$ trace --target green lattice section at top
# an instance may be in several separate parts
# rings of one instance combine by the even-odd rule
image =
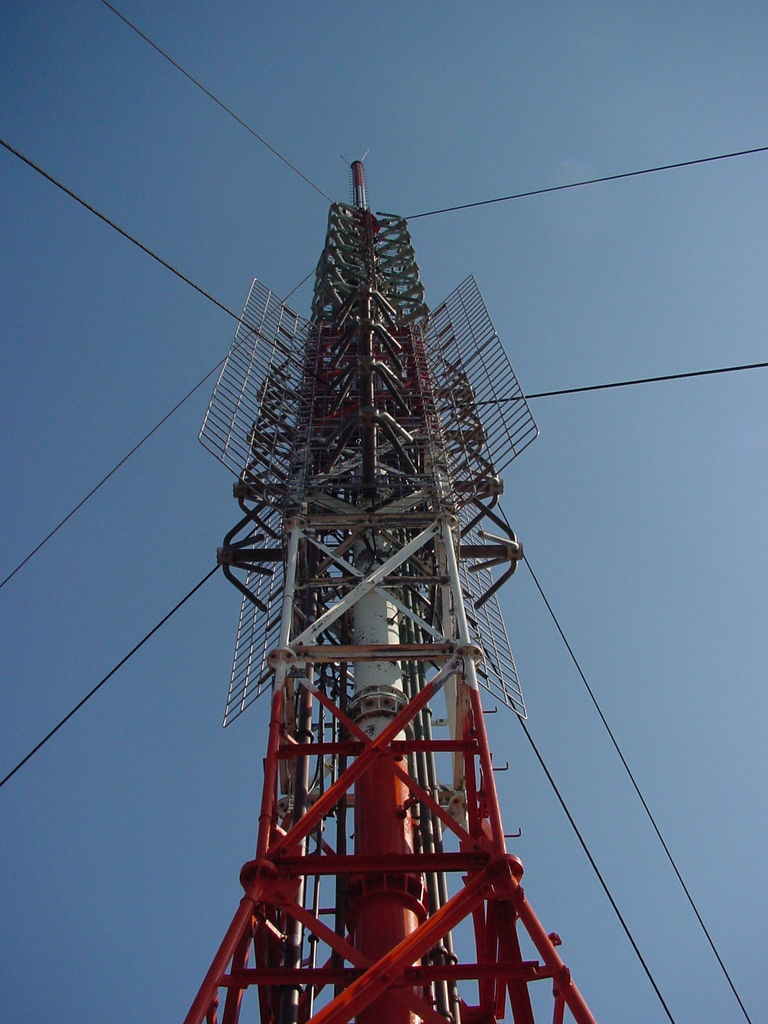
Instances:
[[[331,321],[349,297],[366,278],[365,255],[363,240],[363,218],[367,212],[348,204],[336,203],[330,207],[325,245],[318,264],[312,306],[312,318],[314,322]],[[414,252],[406,222],[402,217],[386,214],[376,214],[378,230],[374,239],[378,288],[396,310],[398,321],[411,322],[424,318],[428,312]]]

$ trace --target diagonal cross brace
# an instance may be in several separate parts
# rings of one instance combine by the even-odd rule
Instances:
[[[456,821],[451,816],[437,801],[406,772],[393,762],[392,766],[395,776],[401,780],[408,788],[411,793],[434,814],[440,819],[443,824],[457,835],[462,844],[467,844],[471,847],[476,847],[476,839]]]
[[[391,593],[383,585],[373,588],[381,594],[403,614],[409,618],[422,629],[437,639],[445,639],[442,633],[436,630],[428,623]],[[338,554],[339,548],[335,552],[325,544],[313,537],[307,535],[313,545],[327,555],[329,559],[350,575],[362,580],[366,577],[362,571],[352,564],[343,560]],[[347,550],[349,546],[345,540],[343,547]]]
[[[483,900],[493,887],[486,870],[470,881],[437,912],[420,925],[392,950],[374,964],[360,977],[354,981],[330,1003],[317,1012],[307,1024],[345,1024],[402,977],[405,970],[429,951],[444,935],[469,914]]]
[[[359,584],[335,605],[324,613],[297,637],[292,640],[292,646],[310,644],[314,642],[318,635],[338,618],[348,609],[352,607],[364,596],[383,582],[386,577],[435,536],[441,529],[439,522],[434,522],[372,572]]]
[[[340,777],[291,828],[267,853],[271,859],[301,842],[349,789],[368,769],[375,760],[390,744],[415,716],[440,690],[449,676],[455,672],[459,657],[455,655],[426,685],[374,740],[369,740],[368,745]]]
[[[332,930],[306,909],[294,902],[282,905],[287,913],[300,921],[307,929],[315,934],[344,959],[348,961],[356,967],[363,969],[370,968],[371,960],[355,948],[343,937]],[[427,1024],[445,1024],[445,1018],[436,1013],[415,991],[404,988],[393,993],[396,999],[413,1011]]]
[[[406,784],[408,789],[440,819],[444,825],[455,833],[463,844],[475,845],[475,839],[442,808],[437,801],[406,772],[395,763],[392,763],[392,769],[396,777]],[[312,684],[310,688],[317,698],[338,720],[350,733],[367,746],[371,743],[370,737],[361,730],[359,726],[343,713],[333,701],[316,686]]]

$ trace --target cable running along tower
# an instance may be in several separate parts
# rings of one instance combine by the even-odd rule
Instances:
[[[266,1024],[446,1024],[495,1024],[510,1010],[514,1024],[535,1024],[531,985],[543,980],[553,991],[546,1018],[560,1024],[568,1007],[578,1024],[596,1024],[555,948],[561,940],[545,931],[522,893],[522,862],[507,852],[481,701],[483,690],[524,718],[525,708],[496,594],[522,557],[521,546],[495,507],[502,489],[498,473],[537,436],[536,426],[472,278],[428,311],[405,220],[368,211],[362,164],[354,163],[350,204],[332,204],[308,322],[255,281],[201,430],[201,442],[233,471],[242,518],[226,537],[218,560],[243,597],[224,725],[266,692],[272,702],[255,857],[242,868],[243,898],[186,1019],[186,1024],[236,1024],[241,1018]],[[517,401],[492,404],[499,388]]]

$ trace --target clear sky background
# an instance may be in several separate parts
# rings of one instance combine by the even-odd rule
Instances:
[[[755,1022],[763,1019],[768,965],[766,765],[768,370],[532,402],[542,436],[507,471],[504,504]],[[348,160],[365,152],[371,207],[407,216],[450,204],[768,144],[768,10],[759,2],[252,4],[120,0],[122,10],[334,198],[348,199]],[[235,589],[217,575],[0,794],[0,1019],[54,1024],[181,1021],[240,898],[237,872],[255,845],[267,707],[259,703],[227,730],[220,729],[239,603]],[[412,234],[431,305],[473,273],[527,392],[768,359],[768,153],[412,222]],[[253,275],[285,295],[315,266],[324,238],[328,203],[215,106],[96,0],[12,3],[0,3],[0,134],[230,306],[240,310]],[[228,349],[234,328],[229,318],[5,151],[0,152],[2,489],[0,575],[4,575]],[[214,564],[216,546],[238,516],[229,474],[195,440],[210,391],[206,385],[1,593],[1,776]],[[679,1024],[737,1022],[740,1014],[524,566],[503,592],[502,603],[538,743]],[[546,928],[563,936],[562,953],[600,1023],[650,1024],[666,1018],[516,723],[503,709],[487,719],[497,764],[505,824],[526,867],[526,891]],[[306,315],[309,284],[291,300]]]

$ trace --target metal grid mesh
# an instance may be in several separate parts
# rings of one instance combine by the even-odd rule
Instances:
[[[281,511],[290,479],[295,443],[295,426],[308,324],[258,281],[254,279],[227,359],[212,396],[199,436],[200,442],[239,478],[254,486],[273,509],[261,515],[276,534],[281,535]],[[267,607],[266,613],[243,596],[224,720],[225,727],[259,697],[272,678],[266,657],[277,644],[284,583],[284,566],[275,562],[269,575],[249,571],[245,586]]]
[[[254,279],[228,356],[213,393],[199,436],[200,442],[239,478],[247,478],[264,486],[267,493],[281,490],[290,474],[290,463],[295,437],[294,428],[307,327],[307,323],[258,281]]]
[[[458,564],[468,623],[475,640],[483,650],[484,658],[477,670],[478,680],[482,686],[521,717],[528,718],[520,683],[496,593],[478,608],[476,603],[490,588],[494,581],[491,571],[485,568],[469,570],[477,564],[473,559],[462,558]],[[481,544],[483,540],[481,533],[481,525],[476,525],[462,538],[469,544]],[[466,505],[459,513],[459,521],[463,528],[475,513]]]
[[[431,313],[426,333],[426,341],[453,479],[459,501],[468,500],[474,492],[472,485],[499,473],[538,436],[538,430],[503,346],[494,328],[474,279],[470,276]]]
[[[268,654],[278,646],[280,621],[283,600],[284,568],[282,563],[276,563],[272,576],[267,576],[254,572],[248,574],[246,585],[267,607],[266,614],[244,596],[242,602],[236,638],[228,695],[222,725],[226,727],[254,702],[271,683],[273,678],[273,671],[267,664]]]

